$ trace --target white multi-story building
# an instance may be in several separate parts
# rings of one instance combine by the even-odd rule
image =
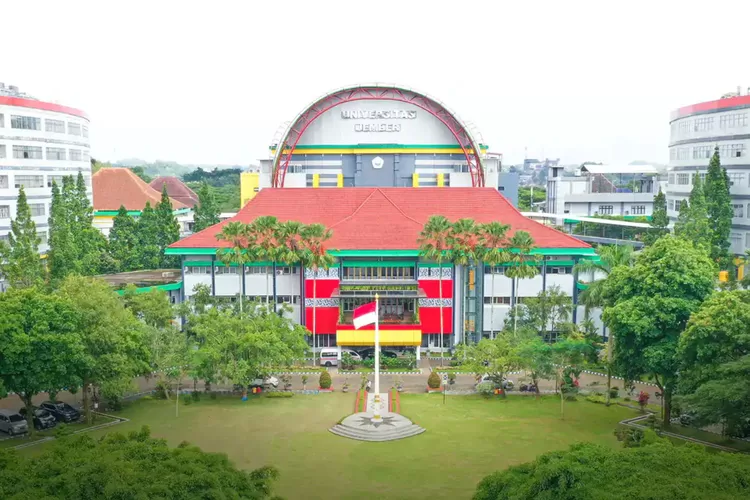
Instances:
[[[573,175],[566,175],[562,166],[550,166],[547,184],[547,195],[546,212],[556,214],[566,214],[570,216],[650,216],[653,212],[653,201],[660,188],[666,191],[666,182],[660,180],[658,170],[653,165],[584,165]]]
[[[34,221],[41,239],[40,249],[43,253],[47,250],[48,226],[52,181],[60,185],[64,176],[77,176],[78,172],[82,172],[89,190],[91,186],[91,167],[89,149],[89,120],[85,113],[73,108],[35,99],[20,92],[17,87],[0,83],[0,240],[7,240],[11,222],[16,216],[16,204],[20,186],[24,188]]]
[[[730,237],[730,252],[740,255],[750,248],[750,92],[744,94],[739,89],[737,93],[726,94],[723,98],[680,108],[671,115],[669,178],[667,194],[667,211],[672,222],[677,219],[682,201],[688,198],[696,176],[704,177],[711,157],[718,146],[722,166],[726,168],[729,177],[734,215]]]

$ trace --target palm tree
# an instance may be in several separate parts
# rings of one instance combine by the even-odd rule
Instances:
[[[448,239],[448,243],[450,248],[449,257],[450,262],[455,266],[460,266],[468,272],[469,266],[477,260],[478,244],[478,227],[472,219],[462,218],[452,224]],[[463,282],[460,287],[462,300],[465,295]],[[464,328],[462,341],[466,344],[466,333]]]
[[[238,266],[238,273],[240,278],[239,299],[240,315],[243,311],[243,291],[242,282],[244,278],[242,271],[242,265],[251,260],[247,250],[250,245],[248,238],[250,237],[247,229],[247,225],[237,221],[233,221],[226,224],[216,236],[217,240],[230,242],[228,247],[220,248],[217,252],[218,259],[227,266],[234,264]]]
[[[600,260],[580,260],[573,268],[578,273],[590,273],[592,281],[588,285],[579,295],[579,299],[584,305],[586,318],[588,318],[590,309],[597,307],[603,307],[605,303],[603,293],[605,280],[615,267],[622,266],[632,266],[635,260],[635,253],[632,246],[627,245],[617,246],[601,245],[596,249]],[[606,404],[610,405],[610,392],[613,362],[614,336],[609,331],[607,343],[607,387]],[[602,277],[595,279],[597,275]]]
[[[301,231],[301,242],[303,250],[299,258],[306,268],[310,268],[313,273],[313,326],[312,330],[313,338],[313,359],[315,365],[316,363],[315,349],[317,345],[316,330],[317,273],[319,269],[327,270],[334,264],[335,260],[328,252],[326,247],[326,243],[332,236],[332,232],[323,225],[318,223],[305,226]]]
[[[524,231],[516,231],[509,241],[508,244],[512,252],[512,256],[509,261],[512,265],[505,270],[505,274],[513,280],[513,285],[512,303],[514,310],[513,314],[514,318],[514,335],[516,334],[517,328],[518,304],[518,295],[519,279],[531,279],[538,274],[537,264],[539,260],[538,256],[531,253],[534,248],[534,240],[528,232]]]
[[[493,339],[494,309],[494,305],[493,301],[494,297],[495,267],[505,263],[509,261],[510,255],[507,249],[507,232],[511,226],[502,224],[498,222],[490,222],[479,226],[479,242],[481,250],[481,260],[491,268],[491,289],[490,299],[491,303],[490,310],[490,339]]]
[[[419,236],[417,241],[420,247],[420,256],[433,261],[437,262],[439,271],[439,299],[440,333],[439,342],[441,353],[441,366],[443,366],[443,336],[444,330],[443,307],[442,284],[442,264],[449,248],[448,239],[451,232],[452,226],[448,219],[443,216],[431,216],[425,224]]]
[[[278,224],[277,229],[276,240],[278,245],[277,252],[277,257],[278,261],[291,266],[294,266],[299,263],[304,249],[302,237],[305,227],[302,223],[295,221],[289,221]]]
[[[272,216],[261,216],[254,220],[250,225],[249,231],[254,235],[253,256],[260,261],[271,261],[273,270],[273,265],[276,261],[278,252],[278,244],[276,239],[277,233],[278,221],[276,217]],[[269,308],[269,279],[270,275],[268,267],[266,270],[266,307]]]

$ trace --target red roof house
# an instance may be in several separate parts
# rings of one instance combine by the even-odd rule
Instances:
[[[161,200],[161,191],[155,190],[129,169],[112,167],[114,168],[102,168],[92,176],[93,200],[93,207],[95,211],[116,211],[122,206],[131,211],[142,211],[148,201],[153,208]],[[172,209],[186,208],[185,204],[172,198]]]
[[[199,201],[198,195],[178,178],[173,176],[160,176],[151,181],[149,184],[152,188],[159,192],[161,192],[164,185],[166,185],[167,193],[169,197],[182,203],[188,207],[194,207]]]

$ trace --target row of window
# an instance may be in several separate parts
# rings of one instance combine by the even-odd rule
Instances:
[[[384,279],[407,280],[411,280],[415,279],[415,267],[345,267],[343,270],[343,280],[377,280]]]
[[[549,261],[547,264],[547,274],[572,274],[572,266],[554,266],[554,261]],[[504,275],[507,268],[503,266],[498,266],[494,267],[490,266],[485,266],[485,274],[489,274]],[[536,265],[538,274],[542,272],[542,268]]]
[[[245,274],[256,274],[263,275],[273,273],[273,266],[245,266]],[[186,266],[184,269],[185,274],[192,274],[211,275],[211,266]],[[297,274],[300,269],[296,267],[286,266],[276,266],[276,275],[288,275]],[[215,274],[230,274],[235,275],[239,274],[239,267],[235,267],[217,266],[215,267]]]
[[[90,161],[89,151],[77,149],[69,149],[54,147],[46,147],[46,160],[64,160],[68,159],[71,161]],[[12,147],[13,159],[26,159],[43,160],[44,158],[42,146],[35,146],[13,145]],[[0,158],[6,158],[7,151],[5,145],[0,145]]]
[[[45,187],[44,175],[15,175],[13,187],[17,189],[23,186],[26,189],[33,189]],[[64,175],[47,175],[46,187],[52,187],[53,181],[60,187],[62,184]],[[0,175],[0,189],[6,189],[10,188],[9,175]],[[85,176],[84,178],[86,185],[90,187],[91,183],[91,177]]]
[[[745,210],[745,204],[741,204],[733,203],[732,205],[734,218],[744,218],[746,213],[750,218],[750,203],[747,204],[747,213]],[[675,200],[668,200],[668,209],[671,210],[679,211],[683,200],[679,199]]]
[[[46,231],[42,232],[37,232],[37,236],[38,236],[40,240],[39,245],[47,245],[48,243],[48,236]],[[6,244],[9,240],[9,237],[6,233],[5,235],[0,235],[0,242],[6,242]]]
[[[46,205],[43,203],[30,203],[29,206],[32,217],[42,216],[46,216]],[[10,205],[0,205],[0,219],[9,219],[11,216],[10,209]]]
[[[42,119],[38,117],[34,117],[18,115],[11,115],[10,123],[12,128],[26,130],[36,130],[41,131]],[[45,132],[60,133],[66,133],[66,122],[62,120],[50,119],[44,119]],[[71,122],[67,122],[67,134],[77,136],[89,137],[89,133],[88,126]],[[4,128],[4,115],[0,113],[0,128]]]
[[[684,173],[670,174],[668,180],[669,184],[686,185],[693,185],[695,182],[695,176],[700,175],[702,183],[705,183],[706,177],[706,172],[700,173]],[[744,185],[745,179],[745,173],[739,172],[731,172],[727,174],[730,186],[740,186]]]
[[[507,296],[497,296],[493,297],[485,296],[483,302],[487,305],[491,304],[500,305],[511,305],[511,297]],[[535,299],[537,297],[516,297],[517,303],[522,304],[527,300],[531,299]],[[572,297],[570,297],[571,303],[572,301]]]
[[[670,160],[680,161],[690,159],[692,150],[692,159],[710,159],[714,152],[715,146],[705,145],[691,147],[692,149],[688,147],[674,147],[670,149]],[[739,143],[725,144],[719,146],[719,156],[722,158],[739,158],[747,156],[745,144]]]
[[[700,117],[693,120],[683,120],[673,123],[671,127],[672,136],[676,135],[682,137],[688,136],[690,132],[712,130],[715,124],[714,117]],[[719,129],[723,130],[748,127],[748,112],[736,112],[721,115],[718,121]]]

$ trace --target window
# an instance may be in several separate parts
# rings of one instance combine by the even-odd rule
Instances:
[[[733,217],[737,217],[740,218],[744,217],[744,204],[734,204],[732,205],[733,209]]]
[[[53,182],[57,185],[58,189],[62,187],[63,179],[66,176],[60,175],[48,175],[47,178],[47,187],[52,187]]]
[[[674,184],[675,182],[675,174],[669,174],[668,180],[668,184]]]
[[[45,232],[41,232],[37,233],[37,235],[40,239],[39,245],[46,245],[48,241],[46,230]]]
[[[44,186],[43,176],[39,175],[16,175],[15,178],[15,188],[19,188],[22,186],[25,188],[43,188]]]
[[[6,219],[10,218],[10,209],[9,205],[0,205],[0,219]]]
[[[63,148],[58,148],[48,147],[46,152],[47,156],[47,160],[66,160],[66,150]]]
[[[675,204],[674,200],[668,200],[668,209],[670,210],[674,210]]]
[[[9,183],[8,176],[6,175],[0,175],[0,189],[6,189],[9,187]]]
[[[190,266],[185,266],[184,270],[185,274],[192,274],[211,275],[211,266],[198,266],[194,267]]]
[[[675,211],[679,211],[681,206],[682,200],[675,200],[674,205],[674,209]]]
[[[711,157],[713,148],[710,146],[695,146],[693,148],[693,152],[692,159],[707,159]]]
[[[688,174],[677,174],[677,184],[680,185],[689,185],[690,181],[690,175]]]
[[[6,147],[4,144],[0,144],[0,158],[5,158],[6,156]]]
[[[704,117],[700,118],[696,118],[694,121],[694,131],[708,131],[713,129],[714,123],[714,117]]]
[[[90,156],[88,151],[84,150],[82,156],[82,161],[89,162],[90,162]]]
[[[29,205],[31,213],[31,216],[44,216],[45,214],[45,205],[42,203],[38,203],[36,204],[31,204]]]
[[[739,246],[741,246],[742,242],[742,235],[739,233],[731,233],[730,236],[730,243],[733,250],[733,251],[737,251]]]
[[[11,127],[16,129],[37,130],[41,130],[41,118],[15,115],[11,115]]]
[[[344,267],[343,272],[343,280],[411,280],[415,279],[414,274],[414,267],[371,267]]]
[[[613,205],[600,205],[598,208],[598,214],[601,215],[612,215],[614,209]]]
[[[276,297],[278,305],[279,304],[299,304],[300,297],[297,295],[293,296],[289,295],[277,295]]]
[[[747,113],[732,113],[730,114],[726,114],[720,117],[719,125],[721,129],[733,128],[739,128],[747,126],[748,122],[748,117]]]
[[[13,157],[17,159],[43,159],[42,147],[38,146],[23,146],[13,145]]]
[[[646,206],[644,205],[639,205],[635,206],[631,206],[631,214],[634,215],[645,215],[646,213]]]
[[[267,266],[246,266],[245,269],[245,273],[248,274],[266,274],[267,272]]]
[[[719,146],[719,151],[720,157],[725,158],[737,158],[745,156],[745,145],[741,143],[736,144],[726,144]]]
[[[484,297],[484,304],[504,304],[509,305],[511,302],[511,298],[509,297]]]
[[[505,268],[501,266],[485,266],[484,271],[485,269],[485,274],[489,274],[504,275],[504,272]]]
[[[703,173],[693,174],[691,174],[691,179],[690,183],[695,185],[695,181],[696,175],[699,175],[702,183],[705,185],[706,174],[704,171]]]
[[[681,122],[680,122],[678,126],[678,131],[679,135],[683,137],[689,134],[689,133],[691,129],[691,124],[690,120],[686,120]]]
[[[217,266],[215,270],[215,274],[218,275],[231,274],[235,274],[235,276],[238,272],[238,268],[236,267]]]
[[[82,150],[74,149],[70,149],[69,152],[69,157],[70,161],[80,161],[82,160],[81,151]]]
[[[572,274],[572,267],[571,267],[565,266],[567,267],[548,267],[547,269],[547,273],[550,274]]]
[[[65,122],[61,120],[45,119],[45,129],[47,132],[60,133],[65,133]]]
[[[744,173],[733,172],[728,174],[728,175],[730,186],[735,186],[735,185],[739,186],[743,184],[745,175]]]
[[[82,132],[81,131],[81,126],[80,124],[70,123],[69,121],[68,126],[68,134],[77,136],[81,136]]]
[[[670,150],[670,160],[689,160],[690,148],[686,147],[672,147]]]
[[[89,132],[88,127],[87,125],[83,125],[82,128],[82,133],[83,137],[88,138],[89,136]]]
[[[4,128],[4,114],[0,113],[0,128]]]
[[[748,248],[750,248],[750,232],[748,232],[747,234],[746,232],[745,246]]]

